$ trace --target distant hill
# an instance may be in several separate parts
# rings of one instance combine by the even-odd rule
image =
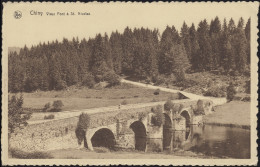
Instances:
[[[21,48],[17,47],[8,47],[8,54],[11,52],[17,52],[19,54]]]

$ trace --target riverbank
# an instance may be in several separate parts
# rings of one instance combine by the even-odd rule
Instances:
[[[212,114],[204,116],[203,120],[205,124],[215,125],[224,126],[234,127],[238,127],[246,129],[250,129],[250,102],[235,101],[231,101],[231,102],[218,106],[216,106],[214,110],[215,110]]]
[[[83,148],[84,149],[69,149],[59,150],[49,151],[49,154],[55,159],[188,159],[186,158],[193,159],[199,158],[210,159],[218,158],[216,157],[210,156],[206,156],[202,154],[197,154],[190,151],[185,151],[179,150],[181,151],[175,151],[177,152],[172,154],[162,153],[151,153],[135,151],[118,151],[112,152],[114,151],[96,152],[87,150]]]

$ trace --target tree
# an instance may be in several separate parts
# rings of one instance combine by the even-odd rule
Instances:
[[[245,29],[245,33],[247,41],[247,63],[250,64],[250,29],[251,19],[249,18],[246,25]]]
[[[54,100],[52,107],[53,105],[53,107],[52,111],[56,112],[60,112],[62,109],[62,108],[64,105],[61,100],[56,100],[55,102]]]
[[[230,82],[228,87],[227,88],[227,98],[228,102],[231,101],[232,101],[236,94],[236,92],[233,82]]]
[[[200,61],[198,65],[198,68],[201,70],[209,70],[213,69],[214,64],[213,63],[212,52],[212,48],[210,43],[209,30],[209,26],[206,20],[206,19],[202,21],[199,24],[197,32],[198,32],[198,41],[200,48],[200,53],[199,55]]]
[[[199,68],[199,64],[200,60],[199,53],[200,49],[198,41],[197,34],[194,24],[193,23],[189,30],[190,41],[191,45],[191,61],[190,59],[191,65],[193,70],[198,70]]]
[[[184,45],[187,56],[190,61],[191,59],[191,43],[189,31],[189,28],[185,22],[184,22],[182,27],[181,29],[181,33],[180,33],[182,40],[182,41]]]
[[[221,65],[220,61],[221,61],[220,43],[222,42],[221,39],[221,25],[218,17],[217,17],[212,21],[211,22],[209,32],[210,37],[211,41],[210,41],[212,49],[212,58],[214,63],[213,64],[213,68],[217,68]]]
[[[174,75],[176,76],[178,82],[179,81],[184,81],[185,79],[185,73],[186,71],[190,66],[184,46],[181,44],[176,44],[178,45],[173,45],[168,56],[169,56],[169,60],[171,64],[171,66],[169,67]]]
[[[13,97],[8,97],[8,139],[10,139],[12,133],[14,133],[16,129],[21,129],[27,126],[28,122],[27,122],[30,118],[31,117],[31,113],[25,113],[22,107],[23,103],[23,97],[21,94],[20,97],[12,96]]]
[[[110,40],[109,40],[111,48],[113,64],[113,70],[118,74],[120,74],[122,71],[122,57],[123,53],[122,40],[122,36],[116,31],[117,32],[112,32],[111,37],[110,35]]]

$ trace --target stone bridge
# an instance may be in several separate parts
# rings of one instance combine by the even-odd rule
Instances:
[[[212,102],[208,100],[200,100],[185,99],[181,100],[176,100],[172,101],[174,105],[173,109],[169,111],[163,109],[164,102],[158,102],[130,105],[124,105],[119,108],[118,106],[95,109],[90,109],[83,111],[63,113],[57,113],[54,120],[44,120],[40,122],[32,122],[24,129],[14,134],[10,140],[10,146],[27,151],[38,151],[73,148],[84,147],[92,150],[96,147],[121,148],[143,150],[143,151],[148,150],[147,143],[161,140],[167,138],[168,131],[176,131],[181,137],[183,135],[190,124],[197,124],[201,121],[201,117],[194,114],[194,111],[201,111],[205,113],[210,112],[212,108]],[[87,113],[90,117],[90,125],[85,134],[83,141],[78,140],[75,133],[80,113]],[[155,114],[152,110],[159,106],[162,108],[161,112],[163,120],[160,125],[154,125]],[[163,142],[163,147],[168,147],[169,143],[166,141]]]
[[[122,109],[120,112],[115,114],[114,112],[110,115],[102,115],[102,118],[92,116],[91,121],[90,128],[88,128],[86,132],[84,146],[91,150],[95,150],[92,147],[124,148],[124,149],[149,150],[147,142],[156,141],[155,139],[162,139],[166,138],[167,132],[176,131],[180,131],[181,134],[189,128],[191,124],[196,124],[200,123],[202,117],[196,116],[194,114],[194,109],[199,110],[206,112],[211,111],[212,107],[212,102],[205,100],[179,100],[177,101],[173,101],[174,105],[173,109],[169,111],[164,110],[163,106],[160,104],[155,104],[150,106],[138,108],[127,110]],[[156,119],[153,111],[157,106],[161,106],[162,110],[162,117],[163,123],[160,125],[156,125],[153,123],[153,119]],[[162,143],[163,146],[168,144]],[[83,142],[81,145],[83,146]]]

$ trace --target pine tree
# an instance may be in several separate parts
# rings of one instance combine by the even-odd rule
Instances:
[[[170,54],[166,56],[168,56],[171,64],[171,66],[169,67],[172,73],[176,76],[178,82],[179,81],[184,81],[186,77],[185,78],[185,73],[186,71],[190,66],[188,58],[184,47],[183,44],[176,44],[178,45],[174,45],[171,47]]]
[[[246,25],[245,29],[245,33],[247,41],[247,63],[250,64],[250,29],[251,19],[249,18]]]
[[[199,68],[198,66],[200,61],[199,52],[200,48],[198,42],[197,34],[194,24],[192,24],[192,26],[190,28],[189,32],[191,44],[191,65],[193,70],[198,70]]]
[[[191,43],[189,33],[189,28],[185,22],[184,22],[182,27],[181,30],[181,36],[183,43],[185,47],[185,50],[189,60],[191,60]]]
[[[220,55],[221,55],[220,49],[221,37],[221,25],[218,17],[216,17],[212,22],[211,20],[210,28],[209,32],[211,41],[212,53],[213,62],[214,62],[213,68],[219,68],[219,67],[221,63],[220,61],[221,61]]]
[[[122,43],[122,36],[116,31],[117,32],[112,32],[111,36],[110,37],[110,41],[109,41],[110,43],[112,55],[113,64],[113,68],[116,73],[119,74],[121,73],[122,67],[121,65],[122,63],[123,50]]]
[[[211,70],[213,67],[212,49],[212,48],[210,44],[209,30],[209,26],[206,20],[199,22],[198,33],[198,41],[200,48],[200,63],[198,65],[199,69],[202,70]]]

